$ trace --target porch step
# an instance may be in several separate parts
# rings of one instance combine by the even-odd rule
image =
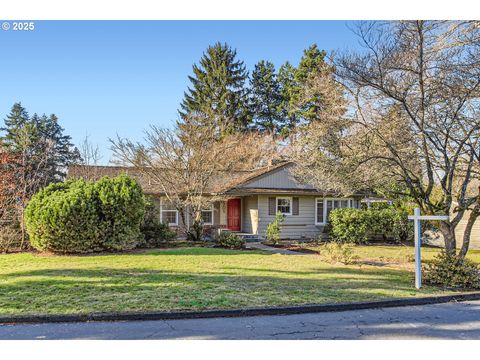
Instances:
[[[252,234],[236,234],[245,240],[247,242],[257,242],[261,241],[260,237],[258,235]]]

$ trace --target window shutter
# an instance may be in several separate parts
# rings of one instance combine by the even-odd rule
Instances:
[[[274,197],[269,197],[268,200],[269,207],[268,208],[268,214],[271,215],[276,215],[276,198]]]
[[[299,215],[299,198],[297,197],[293,197],[292,202],[293,202],[292,207],[292,215]]]

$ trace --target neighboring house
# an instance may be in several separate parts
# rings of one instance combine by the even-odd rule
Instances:
[[[358,208],[361,198],[358,194],[347,197],[339,198],[317,190],[311,185],[298,182],[292,174],[293,163],[285,162],[253,171],[243,171],[226,174],[223,179],[218,179],[218,183],[214,184],[210,190],[210,195],[221,196],[222,200],[214,202],[210,209],[205,209],[202,213],[205,225],[212,228],[222,228],[253,235],[261,238],[265,236],[267,225],[274,220],[278,211],[285,215],[281,237],[285,239],[310,239],[322,234],[326,224],[329,212],[334,209],[347,207]],[[157,186],[132,168],[103,166],[96,166],[94,172],[88,170],[88,173],[95,173],[95,179],[106,175],[113,176],[124,173],[137,179],[147,195],[151,196],[158,207],[160,219],[174,228],[184,226],[178,212],[166,199]],[[87,172],[85,166],[72,166],[68,173],[68,178],[78,178]],[[186,221],[188,226],[188,217]]]

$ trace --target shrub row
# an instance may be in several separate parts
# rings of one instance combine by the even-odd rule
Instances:
[[[413,225],[411,221],[408,221],[408,210],[400,208],[388,207],[380,209],[368,209],[364,210],[347,208],[332,210],[329,217],[330,230],[330,234],[333,240],[344,243],[364,243],[376,236],[381,235],[385,238],[390,238],[399,241],[407,241],[413,239]]]
[[[56,184],[51,184],[32,197],[25,211],[25,222],[32,246],[38,250],[65,253],[82,253],[102,251],[119,251],[134,248],[141,237],[140,228],[143,220],[145,208],[145,200],[140,186],[136,181],[124,175],[113,178],[105,177],[96,182],[87,182],[83,180],[74,180]]]

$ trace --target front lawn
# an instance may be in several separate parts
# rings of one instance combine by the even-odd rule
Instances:
[[[117,255],[79,256],[44,256],[27,253],[6,255],[0,255],[0,314],[81,313],[115,311],[176,310],[191,310],[319,303],[347,302],[421,296],[441,292],[428,286],[418,293],[413,287],[412,271],[401,268],[352,265],[348,266],[328,264],[320,261],[318,255],[290,256],[249,251],[234,251],[218,249],[195,248],[190,249],[152,250],[141,253]]]
[[[378,245],[358,245],[354,247],[354,252],[359,258],[359,262],[366,261],[384,262],[391,265],[398,264],[414,263],[414,249],[412,246]],[[422,261],[427,262],[433,259],[442,249],[437,248],[427,247],[421,247]],[[480,264],[480,250],[470,250],[467,254],[467,258],[475,262]],[[322,252],[322,245],[316,246],[305,243],[299,245],[300,247],[318,252]]]

